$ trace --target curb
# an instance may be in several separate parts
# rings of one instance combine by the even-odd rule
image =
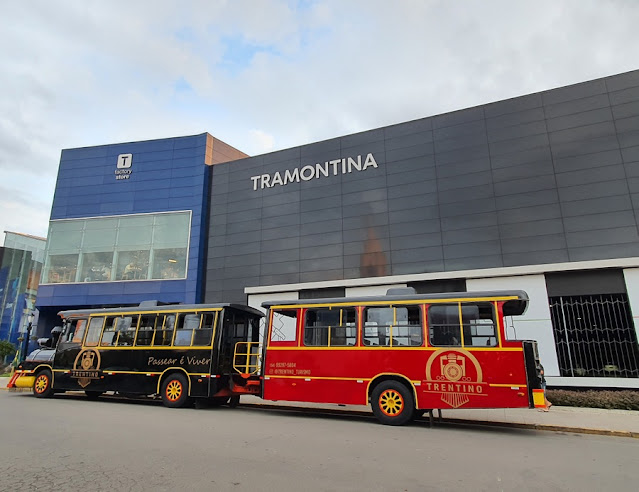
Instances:
[[[575,433],[639,439],[639,432],[574,427],[546,424],[533,424],[513,422],[475,420],[448,418],[434,418],[433,422],[437,423],[500,427],[525,429],[542,431]],[[288,406],[281,406],[269,404],[241,403],[241,407],[262,408],[273,410],[280,410],[298,412],[337,415],[349,415],[373,418],[371,412],[352,410],[329,409]],[[417,419],[424,421],[428,422],[428,419]]]
[[[561,432],[631,438],[639,439],[639,432],[573,427],[548,424],[534,424],[515,422],[459,419],[443,417],[441,420],[434,417],[432,422],[446,424],[476,426],[512,428],[552,432]],[[347,415],[363,417],[372,419],[374,418],[371,412],[362,410],[362,411],[347,409],[324,408],[302,407],[296,406],[253,403],[241,403],[239,407],[286,411],[305,413],[335,415]],[[30,388],[0,388],[0,391],[19,392],[31,392]],[[428,422],[428,418],[420,418],[419,421]]]

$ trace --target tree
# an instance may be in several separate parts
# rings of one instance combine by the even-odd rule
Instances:
[[[16,352],[16,347],[11,343],[7,341],[0,341],[0,364],[3,362],[6,356],[13,354]]]

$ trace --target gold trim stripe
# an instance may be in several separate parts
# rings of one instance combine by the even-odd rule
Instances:
[[[401,306],[411,304],[438,304],[442,303],[490,302],[506,300],[516,300],[520,298],[516,296],[501,296],[499,297],[456,298],[438,299],[395,300],[395,301],[382,300],[378,301],[364,301],[308,304],[293,304],[273,305],[268,308],[273,309],[291,309],[315,307],[344,306],[350,306],[355,307],[376,305],[395,306]]]

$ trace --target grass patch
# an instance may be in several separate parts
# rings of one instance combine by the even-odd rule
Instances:
[[[639,410],[639,391],[629,390],[620,390],[616,391],[610,390],[549,390],[547,392],[547,398],[555,405],[564,406],[594,408],[632,410]]]

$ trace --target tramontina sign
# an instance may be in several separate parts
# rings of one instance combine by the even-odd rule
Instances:
[[[377,168],[378,165],[372,153],[368,153],[365,157],[358,155],[354,157],[348,157],[305,166],[291,170],[287,170],[282,173],[278,171],[273,174],[264,174],[251,177],[254,192],[255,190],[273,187],[277,185],[282,186],[295,182],[306,181],[342,174],[346,174],[355,171],[364,171],[370,167]]]

